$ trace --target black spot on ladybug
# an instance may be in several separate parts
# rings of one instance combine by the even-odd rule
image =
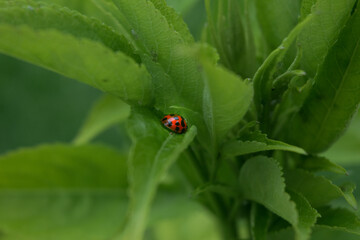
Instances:
[[[178,126],[181,124],[178,122],[176,122],[175,125]]]
[[[173,124],[169,121],[167,125],[169,127],[173,126],[171,125]]]
[[[175,116],[175,114],[170,114],[170,116]]]
[[[184,127],[185,127],[185,123],[183,118],[181,121],[181,126]]]
[[[164,121],[165,121],[169,118],[165,117],[161,120]]]
[[[175,131],[178,132],[180,128],[178,126],[177,128],[176,126]]]
[[[176,120],[179,120],[179,117],[177,116],[173,118]]]

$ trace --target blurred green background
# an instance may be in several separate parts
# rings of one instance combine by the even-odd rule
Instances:
[[[83,84],[30,64],[0,54],[0,154],[22,147],[35,146],[42,143],[69,142],[74,138],[94,102],[101,96],[101,92]],[[187,197],[179,198],[172,200],[170,195],[166,201],[169,205],[160,202],[161,208],[154,216],[156,224],[153,228],[154,234],[160,239],[186,239],[218,239],[217,231],[211,216],[196,204],[187,203]],[[349,171],[349,176],[343,177],[334,177],[332,181],[337,182],[353,181],[360,187],[360,114],[357,114],[346,133],[328,151],[323,154],[331,160],[345,167]],[[179,0],[168,0],[169,4],[182,14],[195,38],[199,40],[206,17],[204,9],[203,1],[185,0],[179,5]],[[104,142],[121,149],[127,149],[130,143],[126,135],[124,126],[117,126],[108,130],[95,139],[95,142]],[[338,239],[351,240],[360,239],[360,237],[342,232],[332,232],[322,229],[316,229],[312,239],[317,240],[328,239]],[[355,196],[360,200],[360,191],[355,190]],[[184,206],[179,210],[178,205]],[[335,204],[342,205],[341,201]]]

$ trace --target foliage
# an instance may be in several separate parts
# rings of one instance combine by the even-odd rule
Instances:
[[[106,93],[93,106],[84,123],[71,143],[47,144],[15,150],[0,156],[0,239],[135,239],[289,239],[304,240],[326,236],[326,230],[360,235],[360,220],[355,212],[357,202],[353,194],[355,185],[345,176],[352,173],[322,155],[346,130],[360,103],[360,13],[358,0],[255,0],[207,0],[167,1],[181,11],[185,20],[163,0],[108,0],[74,1],[0,0],[0,52],[82,82]],[[190,126],[185,134],[169,134],[159,121],[163,116],[172,113],[181,114]],[[93,143],[105,131],[118,125],[125,127],[128,135],[120,132],[120,140],[107,145]],[[207,25],[196,24],[188,13],[206,11]],[[126,146],[128,136],[131,140],[131,147]]]

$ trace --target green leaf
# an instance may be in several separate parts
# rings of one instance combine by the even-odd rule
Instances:
[[[353,201],[349,195],[353,194],[349,192],[343,192],[339,187],[335,185],[329,180],[322,176],[316,176],[309,172],[302,170],[298,169],[296,170],[289,170],[285,172],[285,178],[287,187],[292,190],[296,192],[300,193],[310,202],[313,207],[317,207],[322,206],[326,204],[332,200],[336,199],[340,197],[344,197],[351,206],[355,208],[357,207],[356,201]]]
[[[124,191],[127,184],[126,158],[117,151],[107,147],[95,145],[73,146],[61,144],[44,145],[33,148],[27,148],[14,151],[0,157],[0,226],[3,239],[15,239],[28,240],[37,239],[72,240],[84,238],[94,240],[112,237],[118,230],[125,217],[127,203],[127,199]]]
[[[314,231],[312,235],[312,238],[318,240],[335,240],[339,239],[354,240],[358,240],[359,238],[359,236],[355,234],[343,231],[338,231],[340,230],[330,228],[326,226],[315,226]]]
[[[203,117],[211,135],[212,139],[216,139],[219,143],[221,140],[231,128],[235,126],[243,117],[247,111],[252,101],[253,93],[252,85],[244,81],[236,75],[222,67],[210,63],[207,60],[201,60],[203,71],[202,73],[205,84],[205,88],[203,94]]]
[[[273,232],[268,235],[268,239],[271,240],[286,240],[293,239],[295,238],[293,228],[292,230],[289,226],[288,228],[281,230],[282,231]]]
[[[314,6],[317,1],[318,0],[302,0],[301,3],[301,19],[303,19],[312,12],[311,11],[311,10],[313,6]]]
[[[253,36],[253,29],[249,17],[249,7],[245,1],[230,0],[216,1],[207,0],[205,3],[208,21],[208,27],[206,28],[209,39],[206,39],[209,43],[217,48],[220,56],[220,62],[227,68],[245,78],[248,77],[252,77],[257,67],[255,47]]]
[[[148,110],[144,109],[134,109],[130,118],[128,127],[132,138],[134,142],[129,159],[129,176],[131,187],[131,202],[130,217],[123,233],[121,239],[142,239],[146,225],[150,207],[160,181],[164,176],[169,168],[192,141],[196,134],[196,127],[192,126],[187,133],[181,135],[175,134],[169,135],[166,130],[162,128],[158,118]]]
[[[329,52],[314,81],[315,82],[310,93],[299,112],[295,116],[288,124],[288,128],[293,129],[288,132],[288,138],[291,143],[302,147],[309,152],[316,153],[323,151],[327,148],[342,135],[358,108],[360,101],[360,92],[358,80],[360,76],[359,70],[360,64],[360,15],[359,10],[356,10],[341,33],[339,39]],[[349,1],[340,1],[344,3]]]
[[[113,1],[107,1],[91,0],[91,3],[95,5],[97,9],[97,12],[101,15],[100,19],[104,20],[109,26],[111,26],[118,32],[125,36],[132,44],[138,50],[140,49],[139,48],[136,43],[132,38],[131,36],[131,32],[128,32],[125,26],[129,26],[128,25],[127,21],[121,13],[116,6]]]
[[[125,120],[130,114],[130,107],[120,100],[119,99],[109,95],[105,95],[98,100],[94,105],[87,117],[85,122],[79,131],[73,142],[75,145],[79,145],[90,142],[94,138],[99,134],[108,128]]]
[[[191,35],[187,26],[179,14],[176,13],[174,9],[168,6],[165,0],[151,0],[151,1],[154,5],[161,13],[166,19],[170,26],[172,26],[175,30],[176,31],[180,33],[185,42],[189,43],[193,43],[194,41],[193,37]]]
[[[193,197],[194,196],[200,195],[207,192],[211,192],[218,193],[224,196],[239,197],[240,194],[239,194],[238,190],[234,187],[229,186],[224,184],[216,184],[208,183],[204,185],[197,187],[192,193]]]
[[[294,192],[290,192],[291,200],[295,202],[296,203],[296,207],[299,215],[299,222],[296,229],[295,228],[296,238],[299,239],[310,239],[311,231],[311,229],[314,225],[318,217],[320,217],[320,216],[317,211],[313,208],[312,207],[306,198],[300,194]]]
[[[290,145],[280,141],[268,139],[266,135],[259,132],[252,135],[254,136],[246,136],[247,141],[243,140],[234,140],[224,143],[222,150],[222,154],[227,157],[231,157],[243,155],[257,152],[275,150],[289,151],[301,154],[307,154],[304,150],[298,147]]]
[[[114,0],[117,9],[111,8],[109,14],[112,14],[131,36],[137,47],[143,52],[142,59],[150,72],[155,72],[153,77],[157,79],[153,81],[154,87],[154,93],[156,100],[155,107],[166,113],[168,107],[174,105],[179,106],[183,106],[196,111],[200,111],[202,106],[202,99],[203,85],[196,61],[192,56],[184,55],[179,49],[180,46],[188,44],[180,33],[175,29],[173,24],[169,23],[166,17],[154,5],[151,1],[141,0]],[[97,1],[105,10],[107,6],[103,2]],[[165,96],[171,96],[170,102],[163,100]],[[167,78],[160,75],[168,76]]]
[[[0,52],[22,59],[83,82],[116,96],[131,104],[149,104],[152,98],[150,77],[144,66],[139,65],[130,58],[120,52],[115,53],[111,50],[98,42],[86,39],[79,39],[70,35],[64,34],[54,30],[35,30],[25,26],[13,26],[5,24],[0,24]]]
[[[332,162],[328,159],[324,157],[316,156],[307,156],[302,159],[301,160],[299,167],[310,171],[328,171],[336,173],[348,175],[346,170],[344,168],[337,164]]]
[[[311,8],[311,12],[314,17],[312,23],[305,27],[299,36],[298,43],[301,47],[301,51],[303,52],[301,61],[302,65],[302,69],[306,72],[309,77],[314,77],[318,68],[322,63],[332,45],[337,41],[340,30],[342,29],[349,17],[356,0],[345,0],[341,1],[337,0],[317,0],[316,4]],[[308,13],[307,9],[303,14],[303,16]],[[302,3],[311,5],[314,1],[308,3]],[[354,37],[358,37],[358,34],[354,34]],[[338,45],[342,47],[347,45]],[[335,70],[330,68],[329,68],[329,70]],[[352,54],[352,51],[348,52]]]
[[[153,238],[151,239],[162,240],[182,240],[186,239],[207,240],[221,240],[220,230],[215,218],[209,211],[195,201],[191,201],[186,193],[182,192],[175,194],[172,192],[165,194],[160,192],[156,198],[152,209],[149,230]]]
[[[134,47],[130,45],[127,39],[121,35],[117,34],[114,30],[96,19],[87,17],[75,11],[70,10],[66,8],[51,4],[39,3],[27,0],[17,0],[13,1],[4,1],[0,3],[0,23],[15,25],[27,25],[36,30],[47,29],[56,29],[61,32],[70,34],[75,37],[80,38],[85,38],[102,43],[103,44],[114,51],[120,51],[139,63],[140,61],[140,57],[134,53]]]
[[[280,46],[270,53],[263,63],[256,72],[253,79],[254,87],[254,103],[258,114],[258,118],[262,124],[261,128],[270,131],[267,121],[271,118],[270,113],[270,107],[272,91],[273,81],[277,79],[273,76],[280,66],[284,65],[283,61],[286,54],[291,48],[294,41],[303,28],[308,25],[312,22],[313,17],[314,16],[310,15],[296,26],[282,42]]]
[[[300,0],[290,0],[292,1],[284,0],[256,0],[257,14],[258,19],[266,40],[268,44],[269,50],[275,49],[290,32],[296,25],[298,21],[298,14],[300,10]]]
[[[70,188],[73,189],[100,188],[104,189],[111,188],[124,187],[127,185],[126,164],[125,156],[110,148],[99,145],[93,145],[75,146],[60,144],[53,145],[44,145],[34,148],[25,148],[0,156],[0,189],[43,189],[50,188],[66,189]],[[67,173],[77,177],[72,178],[65,177]]]
[[[277,162],[273,159],[262,156],[258,156],[248,160],[243,166],[240,172],[240,181],[243,197],[261,204],[274,213],[286,220],[294,227],[296,239],[301,240],[305,240],[309,238],[311,228],[314,224],[318,215],[315,209],[312,208],[307,200],[302,196],[296,193],[291,192],[290,196],[285,190],[285,184],[282,175],[281,169]]]
[[[360,235],[360,220],[358,216],[354,213],[346,209],[339,208],[335,209],[329,208],[331,207],[328,207],[324,208],[318,209],[322,217],[317,221],[317,225],[320,226],[336,230],[340,230]]]
[[[211,152],[213,151],[212,147],[211,147],[213,143],[211,138],[204,120],[201,114],[190,109],[178,106],[170,106],[169,109],[169,113],[176,113],[184,117],[186,120],[189,126],[194,125],[197,127],[197,138],[199,143],[206,151]]]
[[[254,201],[261,204],[274,213],[286,220],[294,226],[297,226],[298,222],[298,214],[295,203],[290,200],[289,194],[285,192],[285,184],[282,175],[281,169],[277,162],[273,159],[262,156],[257,156],[246,161],[246,162],[241,169],[240,174],[239,181],[241,185],[241,190],[244,198]]]
[[[356,188],[356,186],[355,184],[351,182],[348,182],[341,185],[341,189],[343,193],[343,195],[347,202],[356,209],[357,207],[357,201],[353,193]]]
[[[276,88],[273,92],[273,97],[281,101],[275,106],[274,110],[271,115],[272,121],[271,136],[275,137],[273,138],[285,139],[284,135],[286,135],[285,128],[289,122],[289,121],[299,110],[303,104],[306,98],[311,90],[313,79],[307,79],[306,76],[294,76],[290,81],[284,93],[281,96],[277,95],[276,97]]]
[[[323,155],[328,158],[338,163],[347,165],[358,164],[360,159],[360,150],[359,146],[360,136],[360,112],[358,112],[357,116],[355,116],[345,134],[327,151]]]
[[[67,0],[47,0],[46,3],[50,3],[55,4],[62,6],[81,12],[81,13],[86,15],[91,16],[95,15],[97,17],[99,16],[95,14],[95,12],[94,5],[90,2],[92,1],[74,0],[71,1]],[[43,3],[43,0],[32,0],[41,3]],[[4,0],[6,1],[10,1],[8,0]],[[18,1],[20,0],[15,0]]]

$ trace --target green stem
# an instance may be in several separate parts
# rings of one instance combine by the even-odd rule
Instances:
[[[221,228],[223,237],[224,240],[237,240],[237,233],[236,218],[229,218],[229,212],[223,198],[218,194],[206,191],[208,192],[202,193],[202,201],[205,206],[209,208],[210,211],[214,213],[220,223]],[[207,167],[203,165],[201,161],[197,159],[197,155],[190,147],[185,153],[187,156],[187,162],[184,158],[178,161],[180,167],[186,176],[187,176],[194,188],[201,186],[209,182],[209,175],[206,171]]]
[[[221,221],[221,225],[222,235],[224,240],[238,240],[237,227],[236,221],[228,221],[221,219],[218,220]]]

